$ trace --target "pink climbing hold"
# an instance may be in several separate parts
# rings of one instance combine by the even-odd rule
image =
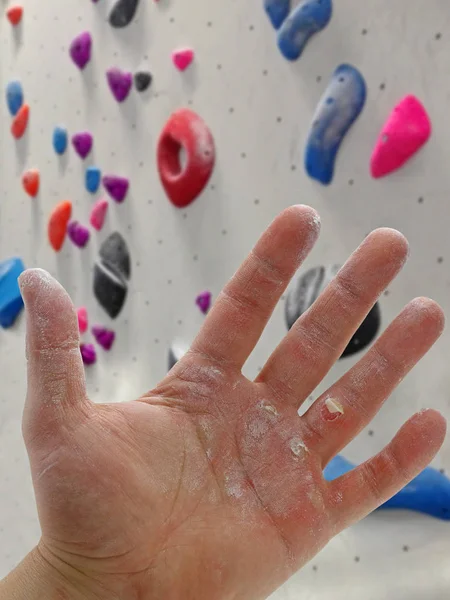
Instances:
[[[88,327],[88,316],[86,307],[82,307],[78,309],[77,314],[79,330],[81,334],[85,333],[87,331]]]
[[[206,291],[200,294],[199,294],[197,298],[196,299],[196,304],[204,315],[208,313],[211,306],[212,295],[210,292]]]
[[[100,326],[94,326],[92,329],[92,333],[95,338],[97,342],[101,347],[107,351],[111,349],[114,342],[116,336],[115,332],[104,327]]]
[[[108,208],[108,201],[104,199],[99,199],[94,205],[91,211],[90,220],[90,224],[99,232],[103,227],[105,220]]]
[[[87,366],[93,365],[96,361],[97,357],[96,356],[96,352],[95,348],[93,344],[80,344],[80,350],[83,362]]]
[[[173,51],[172,56],[172,60],[176,68],[181,71],[186,70],[190,66],[193,61],[194,57],[194,51],[189,48],[184,48]]]
[[[379,135],[370,163],[371,173],[374,178],[381,178],[399,169],[428,141],[432,130],[430,119],[422,103],[414,95],[408,95],[395,107]]]

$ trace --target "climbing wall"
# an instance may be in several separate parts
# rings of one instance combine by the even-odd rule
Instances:
[[[448,127],[450,12],[447,0],[348,0],[313,2],[286,20],[282,2],[266,2],[270,17],[281,28],[278,36],[264,8],[264,1],[142,0],[129,27],[114,28],[109,21],[112,0],[27,0],[18,25],[1,15],[0,80],[5,91],[11,81],[9,104],[0,102],[0,261],[19,256],[27,267],[41,266],[56,276],[69,291],[77,307],[85,307],[89,322],[84,338],[86,367],[90,394],[94,401],[117,402],[134,398],[160,380],[167,370],[169,349],[188,345],[203,321],[210,294],[215,297],[272,218],[291,203],[309,203],[322,214],[322,236],[303,269],[319,267],[310,279],[317,289],[371,229],[387,225],[404,231],[411,243],[411,259],[402,274],[381,299],[376,313],[383,329],[409,299],[429,294],[450,311],[449,241],[450,137]],[[438,600],[447,597],[450,584],[450,526],[445,522],[411,512],[378,512],[336,539],[273,597],[280,599],[345,600]],[[6,574],[38,540],[39,532],[20,424],[25,392],[24,319],[21,313],[12,327],[0,331],[0,576]],[[450,338],[448,331],[430,354],[403,383],[368,429],[344,452],[348,459],[359,463],[380,449],[414,410],[432,405],[449,416]],[[185,185],[181,194],[158,175],[157,156],[172,170],[170,139],[157,142],[171,115],[182,107],[200,116],[194,151],[202,152],[201,176]],[[245,370],[253,377],[287,328],[283,300]],[[324,382],[331,383],[360,357],[358,350],[377,333],[371,330],[365,342],[361,336]],[[96,270],[98,297],[113,289],[117,304],[102,307],[93,292]],[[449,441],[433,465],[450,471]],[[60,230],[52,229],[52,246],[47,236],[48,221],[57,204]],[[293,291],[287,314],[300,310]],[[68,231],[63,215],[71,202]],[[25,126],[24,104],[29,106],[28,122]],[[3,12],[14,4],[1,0]],[[313,21],[306,27],[304,15],[312,15]],[[114,245],[113,259],[104,249]],[[198,199],[182,207],[202,189]],[[19,20],[14,10],[9,19]]]

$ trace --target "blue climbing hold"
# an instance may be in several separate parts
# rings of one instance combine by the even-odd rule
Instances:
[[[283,56],[288,60],[297,60],[300,56],[309,40],[312,36],[326,27],[330,21],[333,7],[332,0],[307,0],[302,2],[294,9],[283,23],[278,35],[278,46]]]
[[[53,146],[56,153],[60,155],[64,154],[67,148],[68,140],[68,134],[66,129],[62,127],[55,127],[53,135]]]
[[[275,29],[279,29],[284,21],[288,17],[290,9],[290,0],[264,0],[264,7],[267,14],[272,24]]]
[[[0,262],[0,326],[4,328],[8,328],[12,326],[23,307],[23,302],[18,283],[18,277],[25,269],[23,262],[20,258],[12,258],[7,260]]]
[[[366,99],[366,85],[363,77],[357,69],[350,65],[344,64],[337,68],[316,110],[308,138],[305,156],[305,167],[309,176],[325,185],[329,184],[333,179],[336,157],[345,136],[363,109]]]
[[[16,115],[23,104],[24,100],[23,88],[20,82],[15,80],[8,83],[6,90],[6,97],[8,108],[12,116]]]
[[[86,189],[91,193],[94,194],[98,191],[101,183],[101,170],[96,167],[88,167],[86,171],[85,178]]]
[[[424,471],[392,498],[380,507],[384,509],[399,509],[410,510],[422,513],[444,520],[450,520],[450,481],[445,475],[428,466]],[[328,464],[324,471],[324,476],[327,481],[332,481],[354,469],[354,465],[348,461],[343,456],[338,455]]]

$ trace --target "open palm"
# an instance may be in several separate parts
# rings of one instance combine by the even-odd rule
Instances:
[[[279,216],[261,238],[252,253],[220,295],[191,349],[157,387],[133,403],[94,405],[87,399],[75,311],[67,294],[47,273],[31,269],[20,278],[27,311],[28,394],[24,418],[24,435],[30,458],[42,530],[41,555],[70,578],[72,572],[92,583],[97,598],[141,600],[166,599],[264,599],[340,531],[379,506],[421,471],[438,451],[445,434],[445,420],[429,409],[413,417],[378,456],[332,483],[324,482],[323,467],[371,420],[397,384],[432,345],[444,328],[441,309],[427,298],[412,301],[363,358],[300,417],[297,410],[336,361],[378,297],[402,267],[407,255],[407,242],[397,231],[382,229],[367,237],[315,304],[298,321],[271,356],[255,382],[247,380],[240,371],[288,283],[320,233],[317,214],[308,207],[290,207]]]

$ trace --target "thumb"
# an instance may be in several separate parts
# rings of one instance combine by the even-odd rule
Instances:
[[[26,310],[27,341],[26,350],[28,365],[28,387],[23,426],[26,440],[48,434],[63,421],[68,425],[90,405],[86,395],[85,375],[79,345],[79,335],[77,317],[72,301],[62,286],[45,271],[38,269],[32,269],[24,272],[19,278],[19,283]]]

